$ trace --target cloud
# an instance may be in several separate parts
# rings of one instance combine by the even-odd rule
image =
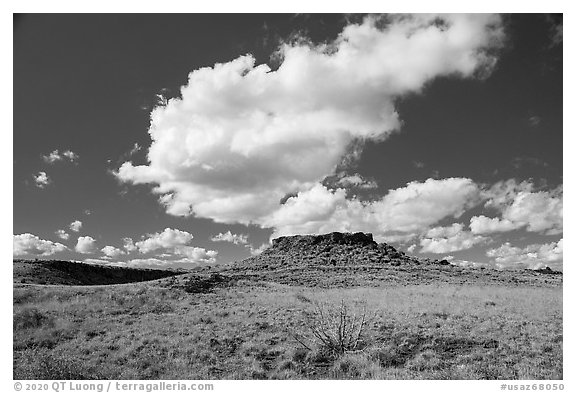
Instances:
[[[563,14],[557,15],[546,15],[546,19],[550,26],[549,31],[549,35],[550,41],[549,48],[552,48],[561,45],[563,41],[563,19],[562,21]]]
[[[342,172],[341,176],[335,184],[342,187],[352,187],[364,189],[374,189],[378,187],[376,182],[372,180],[368,180],[364,179],[361,175],[357,174],[350,175],[346,175]]]
[[[489,266],[485,263],[483,263],[465,260],[452,260],[449,262],[453,265],[470,268],[477,268]]]
[[[487,234],[499,232],[505,232],[514,230],[522,226],[517,223],[514,223],[506,219],[501,219],[497,217],[491,218],[487,217],[483,215],[471,217],[470,222],[470,228],[472,233],[477,234]]]
[[[183,246],[176,246],[173,251],[175,255],[183,256],[185,258],[181,259],[191,263],[215,263],[218,252],[214,250],[207,250],[203,248],[199,247]]]
[[[59,154],[58,150],[55,150],[53,151],[47,155],[43,155],[42,157],[45,162],[49,163],[53,163],[57,161],[62,160],[62,156]]]
[[[23,233],[25,234],[13,235],[13,255],[16,256],[32,255],[37,256],[48,256],[60,252],[68,250],[68,249],[65,245],[47,240],[40,239],[39,237],[29,233]]]
[[[75,249],[78,253],[87,254],[94,253],[96,250],[96,240],[89,236],[82,236],[78,238],[77,243],[75,247]]]
[[[260,255],[263,252],[271,246],[267,243],[264,243],[259,246],[260,247],[255,247],[251,244],[246,245],[245,248],[246,246],[249,250],[251,255],[254,256]]]
[[[123,241],[123,248],[129,253],[137,250],[137,248],[134,244],[133,239],[129,237],[126,237],[122,239]]]
[[[163,259],[152,258],[144,259],[138,259],[139,262],[133,262],[131,263],[150,263],[154,260],[154,266],[170,266],[183,263],[187,264],[212,263],[216,261],[217,251],[213,250],[207,250],[203,248],[187,245],[195,237],[188,232],[170,228],[166,228],[161,232],[153,233],[149,234],[140,241],[134,243],[131,238],[124,238],[124,248],[129,252],[137,249],[140,253],[146,254],[161,250]],[[163,265],[156,261],[165,261]],[[176,260],[170,258],[176,257],[181,257]]]
[[[480,187],[469,178],[448,178],[439,180],[430,178],[423,182],[412,181],[404,187],[392,190],[379,201],[373,203],[375,213],[381,226],[387,226],[391,229],[405,232],[420,231],[448,217],[458,218],[467,210],[480,202]]]
[[[63,153],[62,155],[67,158],[70,162],[74,162],[78,160],[79,159],[79,155],[69,150],[68,150],[64,152]]]
[[[237,245],[242,244],[247,244],[247,235],[243,234],[232,234],[230,230],[225,233],[220,233],[216,235],[211,238],[211,241],[218,242],[228,242],[233,243]]]
[[[511,164],[515,169],[519,169],[526,166],[539,167],[548,167],[549,165],[548,163],[541,159],[534,157],[528,157],[524,156],[526,157],[516,157],[511,160]]]
[[[517,183],[514,179],[503,182],[498,182],[486,193],[488,200],[485,205],[501,212],[501,218],[472,217],[470,225],[472,230],[476,233],[489,233],[524,228],[530,232],[538,232],[552,235],[562,233],[563,229],[563,186],[561,185],[549,191],[535,191],[534,185],[529,182]]]
[[[64,240],[68,240],[70,236],[65,230],[60,229],[55,232],[55,233],[58,237]]]
[[[128,157],[130,157],[137,153],[138,152],[143,148],[136,142],[133,146],[131,150],[128,153]]]
[[[122,250],[118,248],[111,246],[108,245],[101,249],[101,253],[102,252],[108,257],[112,258],[116,258],[120,256],[125,254],[126,253]]]
[[[508,241],[498,248],[490,249],[486,252],[487,256],[495,259],[496,262],[504,266],[521,266],[531,268],[537,268],[550,265],[561,265],[563,258],[563,238],[558,241],[545,244],[535,244],[529,245],[523,248],[512,246]]]
[[[179,246],[182,246],[188,243],[193,239],[193,235],[187,232],[176,229],[166,228],[161,232],[157,233],[148,234],[146,238],[133,244],[142,253],[147,253],[161,249],[174,249]]]
[[[60,155],[59,150],[55,150],[53,151],[47,155],[43,155],[42,157],[45,162],[49,164],[52,164],[58,161],[62,161],[62,160],[66,159],[70,162],[75,162],[79,159],[79,155],[70,150],[63,151]]]
[[[459,251],[472,248],[476,244],[486,241],[487,239],[482,236],[478,236],[464,230],[464,225],[459,223],[455,223],[447,227],[436,227],[431,229],[426,233],[425,238],[420,239],[420,244],[422,248],[420,251],[422,253],[426,252],[431,253],[447,253]]]
[[[44,188],[49,185],[52,181],[51,180],[47,175],[46,172],[40,171],[37,175],[33,175],[34,180],[35,184],[38,188]]]
[[[77,220],[75,220],[75,221],[70,224],[69,223],[69,227],[72,231],[76,232],[79,232],[82,227],[83,223],[81,221]]]
[[[218,254],[216,250],[207,250],[203,248],[186,245],[192,238],[192,235],[186,232],[175,229],[167,228],[163,231],[158,233],[148,234],[146,238],[139,242],[134,243],[131,238],[123,238],[124,250],[111,246],[106,246],[100,250],[107,256],[102,259],[87,259],[83,262],[128,267],[165,269],[174,268],[188,268],[196,266],[199,264],[214,263]],[[135,258],[125,261],[117,260],[122,256],[137,250],[144,254],[159,250],[163,251],[157,255],[146,258]],[[113,263],[108,259],[114,258]]]
[[[503,34],[500,16],[476,14],[443,16],[403,15],[365,18],[361,23],[348,25],[335,41],[316,45],[303,41],[282,45],[278,52],[281,63],[275,71],[265,64],[256,65],[254,56],[248,55],[191,72],[187,84],[181,88],[181,97],[166,100],[152,111],[149,131],[152,141],[147,157],[148,165],[122,164],[115,174],[121,181],[136,184],[150,184],[169,214],[180,216],[193,215],[222,223],[236,223],[273,226],[283,233],[288,225],[296,230],[306,221],[297,222],[286,214],[293,204],[302,205],[303,198],[320,205],[320,212],[307,209],[297,217],[312,220],[311,227],[321,227],[321,219],[350,214],[357,209],[363,215],[375,217],[382,210],[381,219],[393,216],[404,231],[426,225],[453,208],[447,207],[430,219],[418,217],[416,225],[406,221],[416,213],[404,210],[405,220],[392,214],[384,201],[380,207],[377,202],[365,212],[362,203],[354,199],[345,201],[346,191],[322,189],[320,183],[332,174],[354,148],[358,151],[365,141],[382,141],[401,127],[394,101],[408,94],[420,93],[434,78],[485,76],[495,64],[494,50],[501,46]],[[287,194],[297,194],[300,201],[290,199],[284,204],[279,203]]]
[[[532,116],[528,118],[529,125],[532,127],[536,127],[540,124],[542,119],[538,116]]]
[[[105,259],[97,259],[87,258],[82,262],[87,263],[98,264],[110,266],[133,268],[139,268],[160,269],[164,270],[169,269],[186,269],[198,266],[202,261],[195,261],[188,258],[184,258],[169,260],[157,258],[137,258],[124,261],[112,261]],[[208,257],[206,260],[207,263],[213,263],[215,258]]]
[[[308,191],[299,193],[294,197],[290,198],[273,214],[261,223],[264,227],[276,228],[273,237],[292,234],[322,233],[336,231],[344,231],[349,232],[364,231],[372,232],[377,240],[398,241],[409,240],[430,226],[447,217],[459,217],[464,211],[480,202],[481,190],[470,178],[449,178],[440,180],[428,179],[423,182],[410,182],[404,187],[391,190],[379,200],[362,202],[357,199],[347,199],[345,189],[330,190],[321,185],[316,185]]]

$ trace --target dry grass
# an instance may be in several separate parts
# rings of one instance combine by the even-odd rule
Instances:
[[[444,284],[327,289],[289,286],[241,281],[230,287],[216,288],[208,293],[190,293],[172,284],[174,280],[166,279],[155,282],[98,287],[14,286],[14,379],[315,379],[319,378],[342,379],[562,379],[562,288],[486,286]],[[311,337],[309,327],[318,303],[326,310],[339,310],[345,304],[347,316],[373,315],[362,330],[362,345],[330,353],[322,341],[308,340],[304,346],[293,335]]]

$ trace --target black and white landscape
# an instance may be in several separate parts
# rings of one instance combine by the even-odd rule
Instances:
[[[563,85],[563,18],[556,14],[359,15],[321,14],[23,14],[14,16],[13,319],[14,379],[475,379],[563,380]]]

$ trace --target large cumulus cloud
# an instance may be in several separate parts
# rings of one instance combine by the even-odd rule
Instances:
[[[59,252],[63,252],[69,249],[63,244],[42,239],[35,235],[28,233],[23,234],[13,235],[13,255],[18,257],[27,255],[34,256],[49,256]]]
[[[272,214],[263,221],[263,226],[275,228],[275,236],[293,234],[318,233],[334,231],[368,231],[374,233],[377,240],[399,240],[397,236],[399,232],[413,236],[446,217],[458,217],[469,208],[477,204],[481,199],[481,188],[469,178],[450,178],[441,180],[429,179],[423,182],[410,182],[406,186],[391,190],[378,201],[361,201],[355,198],[348,198],[345,189],[330,190],[322,185],[316,185],[309,190],[300,192],[297,196],[290,198]]]
[[[560,241],[543,244],[531,244],[523,248],[514,246],[507,242],[497,248],[489,249],[486,253],[487,256],[494,258],[497,263],[502,267],[517,266],[522,266],[532,268],[539,268],[550,265],[555,267],[560,266],[563,259],[563,239],[558,240]]]
[[[439,205],[432,196],[422,205],[409,193],[419,187],[434,188],[434,181],[408,185],[405,189],[393,191],[381,200],[368,204],[348,198],[344,189],[328,189],[320,183],[324,178],[335,173],[336,166],[346,157],[350,147],[367,140],[382,140],[401,126],[394,102],[406,94],[418,93],[435,78],[445,76],[471,77],[489,72],[496,61],[491,52],[500,45],[503,36],[500,18],[492,15],[412,16],[398,15],[389,17],[368,17],[361,23],[347,26],[335,41],[317,45],[309,43],[283,44],[279,49],[281,64],[275,71],[265,64],[257,65],[253,56],[245,55],[228,62],[190,72],[188,84],[181,88],[181,97],[172,99],[152,111],[149,133],[153,141],[148,151],[148,164],[136,166],[129,162],[123,163],[116,173],[120,180],[137,184],[152,184],[167,212],[179,216],[193,215],[224,223],[251,223],[274,228],[280,233],[320,230],[324,227],[351,227],[361,224],[379,229],[409,231],[431,224],[445,216],[458,214],[469,198],[465,197],[453,207],[445,207],[437,211],[429,209]],[[407,203],[398,213],[390,211],[390,204],[399,198]],[[423,217],[434,212],[434,218]]]
[[[561,185],[553,189],[536,191],[533,183],[528,181],[518,183],[514,178],[509,180],[498,182],[484,193],[487,198],[486,207],[493,209],[501,213],[501,217],[489,218],[483,215],[472,217],[470,221],[471,231],[476,234],[485,234],[510,231],[515,229],[524,228],[529,232],[539,232],[549,235],[556,235],[563,232],[563,186]]]

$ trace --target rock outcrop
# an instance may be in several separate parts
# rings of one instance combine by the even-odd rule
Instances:
[[[544,268],[534,269],[533,271],[537,273],[546,274],[558,275],[562,275],[562,272],[553,270],[548,266],[547,266]]]
[[[301,235],[281,237],[273,239],[272,246],[261,254],[238,263],[240,265],[248,265],[259,268],[269,268],[315,266],[331,266],[340,267],[390,264],[394,266],[419,263],[417,259],[409,256],[397,250],[392,246],[385,243],[376,243],[373,239],[372,234],[360,232],[354,233],[346,233],[335,232],[321,235]]]

